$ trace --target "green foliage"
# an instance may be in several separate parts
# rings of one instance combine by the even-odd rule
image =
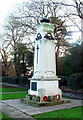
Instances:
[[[7,82],[8,83],[15,84],[19,83],[19,77],[13,76],[3,76],[2,78],[2,82]]]
[[[30,85],[30,81],[28,80],[28,76],[23,76],[19,77],[13,76],[14,77],[9,76],[6,76],[2,77],[2,82],[3,82],[14,84],[18,84],[24,86],[24,85],[28,85],[28,89]]]
[[[72,68],[73,68],[73,62],[71,60],[71,56],[69,55],[67,56],[65,56],[62,60],[63,62],[61,68],[62,68],[60,72],[61,72],[62,75],[67,76],[71,76],[69,75],[73,74],[73,72],[74,72]]]
[[[50,100],[51,96],[48,96],[48,102],[52,101]]]
[[[27,51],[26,58],[26,62],[28,65],[28,67],[32,67],[33,66],[33,62],[34,54],[33,52]]]
[[[63,86],[67,85],[67,81],[68,77],[66,76],[59,75],[58,77],[62,79],[59,81],[59,85],[62,86]]]
[[[21,43],[18,43],[15,49],[14,48],[14,52],[12,53],[14,56],[14,61],[13,59],[15,67],[17,75],[18,76],[20,76],[20,74],[24,74],[25,75],[26,70],[27,72],[26,68],[26,65],[25,60],[26,54],[28,50],[25,44]]]
[[[19,77],[19,85],[28,85],[28,89],[30,86],[30,80],[28,80],[28,76],[21,76],[23,77]]]
[[[13,59],[15,67],[17,75],[18,76],[22,75],[21,74],[25,75],[25,73],[30,71],[31,70],[26,67],[32,67],[33,65],[33,52],[29,51],[26,45],[27,44],[19,43],[18,43],[16,48],[12,54],[14,55],[14,61]],[[27,62],[27,66],[26,64]]]
[[[68,80],[67,82],[70,89],[75,90],[77,90],[83,88],[83,73],[76,73],[72,75],[71,75]]]
[[[73,45],[69,50],[69,55],[66,56],[62,58],[62,64],[61,69],[62,67],[61,71],[61,74],[67,76],[69,76],[75,73],[78,73],[83,72],[83,61],[82,63],[83,59],[83,42],[81,45],[77,44]]]

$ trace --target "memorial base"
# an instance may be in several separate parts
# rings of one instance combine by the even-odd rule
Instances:
[[[23,98],[22,97],[21,102],[28,104],[32,106],[40,107],[47,106],[57,105],[66,103],[70,103],[70,100],[56,100],[55,102],[55,100],[48,102],[42,101],[44,102],[39,102],[32,100],[28,100],[27,98]]]
[[[41,89],[45,90],[43,92],[44,95],[42,96],[52,96],[58,94],[62,95],[60,94],[62,94],[60,89],[59,88],[59,82],[60,78],[45,78],[41,79],[37,78],[31,78],[30,81],[30,89],[28,90],[28,94],[32,94],[30,95],[36,94],[34,95],[39,96],[39,90]]]

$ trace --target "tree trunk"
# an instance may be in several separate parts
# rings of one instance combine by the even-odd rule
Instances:
[[[58,76],[59,72],[59,50],[60,46],[58,46],[56,54],[56,73]]]

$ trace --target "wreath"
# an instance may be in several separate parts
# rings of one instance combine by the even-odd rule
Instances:
[[[48,101],[48,97],[46,96],[44,96],[43,99],[46,103]]]
[[[35,100],[36,102],[36,95],[33,94],[32,96],[32,100]]]
[[[57,96],[57,100],[60,100],[60,95],[59,94],[55,95]]]
[[[33,94],[32,97],[37,95]]]

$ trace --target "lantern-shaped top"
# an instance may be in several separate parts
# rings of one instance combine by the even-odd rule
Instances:
[[[49,23],[51,21],[47,18],[46,17],[46,16],[40,20],[41,24],[43,22]]]

